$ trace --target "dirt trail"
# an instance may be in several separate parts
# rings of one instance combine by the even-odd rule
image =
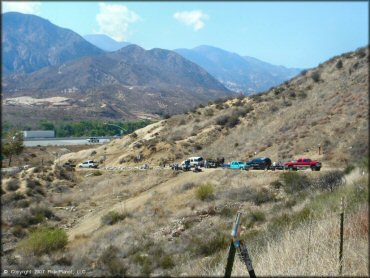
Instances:
[[[199,182],[204,181],[206,177],[212,175],[213,169],[206,169],[208,170],[203,172],[197,173],[185,173],[178,176],[170,179],[158,185],[143,192],[138,195],[117,203],[112,206],[106,207],[98,211],[94,211],[87,214],[80,219],[75,226],[72,227],[68,232],[69,239],[72,240],[78,235],[88,235],[96,231],[100,227],[101,223],[101,217],[106,214],[110,211],[116,211],[121,212],[124,208],[126,212],[131,212],[143,205],[148,201],[154,192],[158,193],[162,193],[169,192],[173,188],[175,188],[180,185],[184,184],[184,182],[189,181],[189,175],[193,175],[191,178],[193,182]]]

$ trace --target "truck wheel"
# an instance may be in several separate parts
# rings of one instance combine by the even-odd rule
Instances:
[[[292,171],[293,169],[292,165],[291,167],[290,165],[288,168],[289,171]]]

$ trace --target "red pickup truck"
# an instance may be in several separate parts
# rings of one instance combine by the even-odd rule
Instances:
[[[294,160],[289,162],[284,163],[284,168],[290,170],[294,170],[311,168],[312,171],[320,171],[320,170],[322,166],[321,162],[316,161],[308,158],[299,158],[298,160]]]

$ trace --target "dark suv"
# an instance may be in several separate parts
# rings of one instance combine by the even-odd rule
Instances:
[[[261,169],[265,170],[269,169],[272,163],[270,158],[266,157],[260,157],[251,160],[247,162],[246,163],[246,167],[249,167],[249,169]]]

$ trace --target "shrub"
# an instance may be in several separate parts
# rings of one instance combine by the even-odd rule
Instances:
[[[197,254],[203,256],[209,256],[219,251],[220,250],[226,250],[227,247],[229,243],[229,239],[225,236],[225,234],[219,231],[214,232],[216,233],[209,234],[205,237],[198,238],[194,238],[191,243],[191,249]]]
[[[314,184],[316,188],[333,191],[334,188],[339,186],[343,184],[343,180],[344,172],[340,171],[330,171],[332,172],[325,173],[325,175],[314,180],[313,183]]]
[[[212,199],[214,198],[214,188],[212,184],[207,183],[199,186],[196,191],[196,197],[202,201]]]
[[[233,115],[228,118],[226,126],[230,128],[232,128],[236,126],[238,124],[239,124],[240,121],[239,120],[238,115],[233,114]]]
[[[60,166],[56,166],[55,169],[55,174],[56,178],[61,179],[72,181],[74,180],[74,176],[72,172],[66,170],[64,167]]]
[[[220,110],[224,109],[224,106],[221,104],[216,104],[216,109]]]
[[[11,225],[15,226],[19,226],[24,228],[28,227],[33,224],[37,224],[42,222],[43,221],[43,217],[42,219],[37,219],[32,216],[29,212],[20,212],[12,219],[11,220]]]
[[[63,249],[66,245],[68,241],[68,237],[65,231],[61,229],[57,228],[42,227],[36,229],[30,233],[28,237],[18,243],[17,248],[27,254],[33,254],[37,255],[48,254],[54,251]]]
[[[54,216],[53,212],[49,209],[43,206],[37,206],[30,208],[30,211],[32,215],[38,218],[47,218],[49,219],[53,217]]]
[[[315,71],[317,72],[312,73],[311,78],[312,78],[314,82],[319,82],[320,81],[320,77],[321,77],[319,72]]]
[[[274,217],[269,222],[269,223],[268,227],[270,231],[274,231],[277,234],[282,230],[286,228],[286,227],[290,227],[292,228],[296,227],[303,222],[308,220],[312,211],[308,208],[306,207],[301,210],[292,214],[283,213],[282,215]]]
[[[147,256],[143,256],[142,254],[138,253],[133,257],[134,262],[135,262],[141,265],[142,271],[144,275],[149,276],[151,273],[153,269],[153,267],[151,259]]]
[[[14,226],[11,230],[11,232],[15,237],[20,238],[24,238],[27,234],[25,230],[22,226],[18,225]]]
[[[269,202],[274,200],[275,199],[274,194],[267,189],[266,188],[262,188],[261,190],[256,191],[252,198],[254,202],[256,205],[260,205],[263,203]]]
[[[107,225],[113,225],[118,222],[123,220],[129,215],[126,213],[119,213],[115,211],[111,211],[106,214],[107,215],[102,216],[101,220],[102,224]]]
[[[273,113],[279,110],[279,108],[275,105],[271,105],[269,109],[270,112]]]
[[[115,246],[110,245],[101,255],[98,260],[98,264],[107,269],[110,275],[115,276],[125,276],[127,271],[126,267],[124,266],[122,261],[117,258],[118,248],[114,247]]]
[[[188,183],[183,184],[181,188],[181,191],[185,191],[190,189],[194,187],[196,185],[192,182],[188,182]]]
[[[260,96],[262,95],[256,94],[250,97],[254,100],[254,101],[258,103],[263,101],[262,97]]]
[[[139,136],[136,134],[138,133],[134,132],[130,134],[130,138],[135,139]]]
[[[1,196],[2,205],[6,205],[20,200],[25,199],[25,196],[22,194],[18,192],[11,192]]]
[[[237,210],[237,209],[226,206],[223,206],[219,213],[220,213],[220,215],[227,218],[232,217],[236,214]]]
[[[9,181],[8,182],[6,188],[9,191],[17,191],[15,190],[19,189],[19,181],[17,179],[13,179]]]
[[[31,203],[27,200],[23,199],[24,200],[21,200],[16,203],[16,207],[21,208],[25,208],[29,206],[30,204]]]
[[[41,185],[40,182],[36,181],[38,180],[33,180],[27,179],[26,182],[26,187],[32,189],[36,188],[36,187]]]
[[[280,176],[284,183],[284,188],[287,193],[294,193],[302,190],[310,186],[310,183],[307,177],[303,175],[301,175],[295,172],[288,172],[286,173],[282,173]]]
[[[217,116],[216,121],[215,119],[217,125],[219,125],[224,126],[228,121],[228,116],[226,115],[222,115],[218,117]]]
[[[302,70],[300,74],[300,75],[305,76],[307,72],[307,70]]]
[[[299,91],[297,95],[298,95],[298,97],[302,98],[302,99],[307,97],[307,93],[303,91]]]
[[[266,216],[265,215],[262,211],[256,210],[255,211],[251,211],[247,216],[247,221],[246,223],[247,227],[253,227],[255,223],[262,222],[266,220]]]
[[[294,91],[290,90],[289,93],[289,97],[291,98],[295,98],[296,97],[296,93]]]
[[[195,144],[194,146],[194,150],[198,150],[196,151],[202,150],[202,146],[199,144]]]
[[[351,164],[349,164],[349,166],[348,164],[344,170],[344,174],[347,175],[352,172],[355,168],[355,166]]]
[[[276,180],[272,182],[271,181],[270,186],[271,186],[276,189],[278,189],[284,185],[278,180]]]
[[[204,113],[204,115],[209,117],[214,115],[214,113],[212,109],[206,109]]]
[[[102,174],[102,172],[98,170],[99,171],[94,171],[93,174],[93,176],[101,176]]]
[[[165,254],[167,255],[162,256],[160,260],[160,266],[164,269],[169,269],[174,267],[175,265],[175,263],[171,255]]]
[[[343,67],[343,63],[342,60],[339,60],[336,64],[336,68],[339,69],[341,69]]]

